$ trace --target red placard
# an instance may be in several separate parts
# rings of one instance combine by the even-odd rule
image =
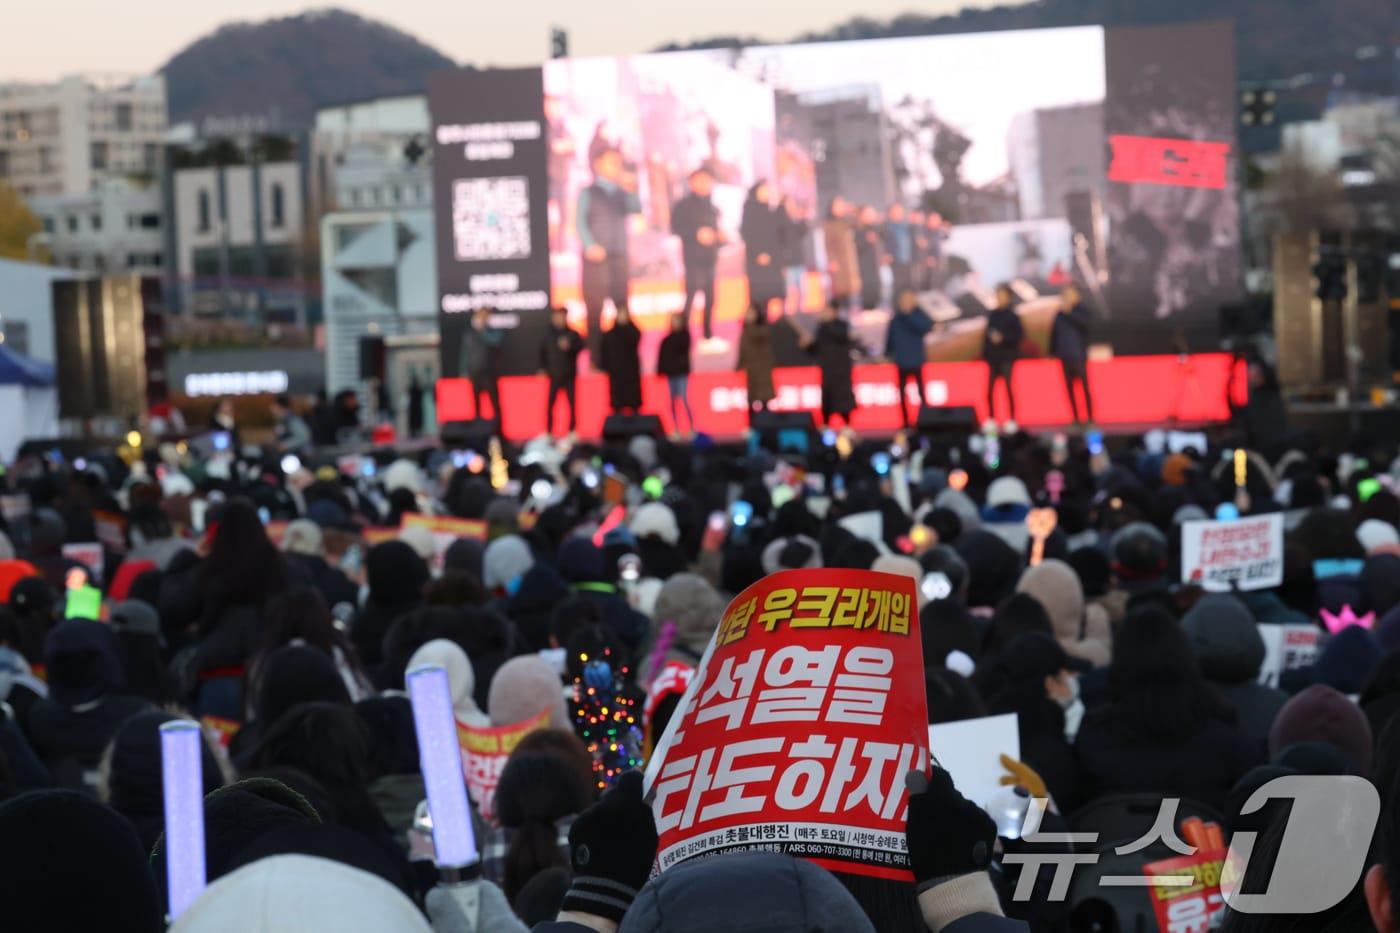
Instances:
[[[473,538],[485,542],[487,535],[487,526],[484,521],[473,519],[464,519],[448,516],[433,516],[416,513],[408,513],[403,516],[400,528],[423,527],[432,532],[435,549],[435,566],[441,569],[446,551],[458,538]]]
[[[464,776],[471,800],[476,804],[483,819],[494,823],[494,793],[507,760],[517,744],[529,733],[548,725],[549,708],[525,721],[504,727],[486,728],[475,727],[457,722],[458,737],[462,752]]]
[[[791,570],[771,575],[745,590],[732,602],[648,766],[647,785],[659,833],[658,864],[661,871],[690,858],[732,851],[778,851],[807,858],[829,870],[911,881],[905,835],[908,770],[928,768],[927,721],[917,606],[911,578],[859,570]]]
[[[1214,189],[1224,189],[1228,180],[1228,159],[1231,148],[1229,143],[1112,134],[1109,138],[1112,154],[1108,175],[1110,181],[1134,184],[1151,184]]]
[[[1211,918],[1222,909],[1221,880],[1226,854],[1224,850],[1200,850],[1193,854],[1145,864],[1142,873],[1149,878],[1190,879],[1184,884],[1155,884],[1149,890],[1160,933],[1204,933],[1211,928]]]

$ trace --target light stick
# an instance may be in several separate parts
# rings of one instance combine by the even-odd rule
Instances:
[[[439,665],[426,665],[411,669],[405,676],[411,700],[420,756],[420,764],[426,788],[437,864],[440,869],[461,870],[475,865],[479,860],[462,768],[461,748],[458,740],[450,686],[445,668]]]
[[[177,720],[160,725],[160,735],[169,912],[171,919],[177,918],[203,891],[206,885],[206,872],[201,734],[199,724],[186,720]]]

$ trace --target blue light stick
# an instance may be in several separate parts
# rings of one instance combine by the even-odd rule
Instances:
[[[160,736],[168,889],[169,915],[175,919],[198,898],[206,886],[206,875],[201,734],[198,724],[187,720],[177,720],[160,725]]]
[[[405,677],[411,700],[420,756],[420,764],[426,788],[437,864],[441,870],[460,871],[476,865],[479,859],[462,768],[462,761],[448,677],[445,669],[439,665],[424,665],[408,671]]]

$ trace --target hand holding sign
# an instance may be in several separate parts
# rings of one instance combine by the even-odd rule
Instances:
[[[906,784],[909,791],[907,837],[909,855],[916,882],[920,884],[936,879],[947,879],[984,870],[990,863],[996,838],[996,824],[980,806],[964,797],[957,789],[949,772],[935,766],[928,777],[918,770],[907,773]]]

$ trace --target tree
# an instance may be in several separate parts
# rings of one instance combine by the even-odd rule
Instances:
[[[43,231],[42,222],[28,207],[18,193],[4,182],[0,182],[0,258],[23,260],[31,260],[30,239]]]

